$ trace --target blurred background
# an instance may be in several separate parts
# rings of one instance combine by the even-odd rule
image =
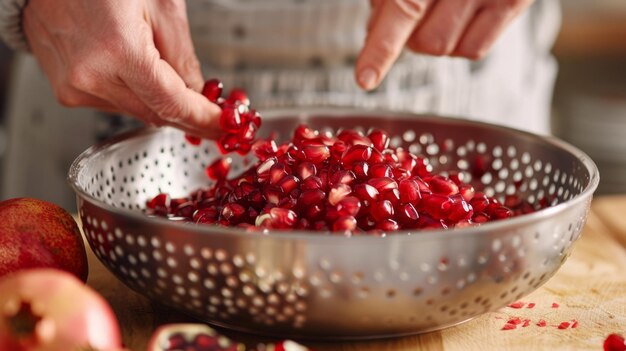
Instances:
[[[561,32],[554,48],[554,53],[559,62],[559,72],[554,96],[553,131],[555,135],[572,143],[587,152],[596,162],[600,168],[602,180],[598,192],[602,194],[619,193],[626,193],[626,0],[562,0],[563,20]],[[5,108],[10,97],[8,93],[11,77],[11,52],[0,43],[0,177],[2,177],[2,166],[6,148]]]

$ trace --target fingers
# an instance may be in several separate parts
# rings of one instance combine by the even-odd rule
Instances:
[[[187,85],[196,91],[201,91],[204,82],[199,62],[196,55],[190,32],[187,15],[186,4],[184,0],[169,0],[165,1],[154,1],[155,6],[159,6],[153,12],[151,19],[154,35],[154,42],[163,59],[171,65],[174,69],[183,79]]]
[[[187,87],[183,80],[169,64],[163,60],[158,58],[158,52],[146,53],[146,57],[139,58],[137,66],[130,65],[128,73],[119,76],[132,92],[160,119],[169,124],[175,125],[196,135],[207,137],[214,137],[218,135],[219,119],[222,110],[216,105],[210,102],[202,95]]]
[[[459,41],[468,25],[476,13],[474,2],[465,0],[447,0],[434,3],[428,14],[415,30],[412,34],[407,44],[408,48],[415,52],[438,56],[450,54],[456,47]]]
[[[518,1],[496,2],[495,5],[481,9],[477,14],[468,27],[456,47],[451,54],[455,56],[460,56],[472,59],[478,59],[483,58],[492,46],[500,34],[511,20],[515,18],[525,8],[532,3],[532,0],[522,0]]]
[[[374,22],[356,64],[356,81],[363,89],[370,90],[379,85],[381,81],[400,54],[415,27],[425,14],[429,0],[386,0],[378,5],[378,13],[374,15]]]

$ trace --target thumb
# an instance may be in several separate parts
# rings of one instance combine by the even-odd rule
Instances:
[[[159,1],[151,2],[155,5],[151,8],[151,22],[153,29],[154,42],[157,49],[160,53],[162,59],[168,63],[183,79],[187,86],[196,91],[201,91],[204,81],[199,63],[190,34],[186,5],[185,0],[175,0],[173,1]]]

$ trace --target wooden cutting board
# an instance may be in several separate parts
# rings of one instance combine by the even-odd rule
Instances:
[[[464,324],[441,331],[421,335],[373,341],[326,343],[305,343],[319,351],[393,351],[442,350],[448,351],[523,350],[601,350],[603,341],[610,332],[626,333],[626,196],[597,198],[594,202],[582,238],[576,245],[572,255],[556,275],[545,285],[522,300],[536,305],[532,308],[523,307],[519,309],[507,307],[495,312],[486,314]],[[103,295],[114,308],[122,329],[124,342],[131,351],[144,351],[151,334],[160,324],[175,322],[192,322],[189,318],[152,303],[127,288],[102,266],[90,252],[90,275],[88,283]],[[527,328],[520,325],[511,330],[501,330],[508,320],[516,317],[529,320]],[[255,341],[253,336],[228,333],[229,337]],[[560,323],[577,321],[576,327],[563,329],[557,327]],[[546,321],[546,327],[536,325],[541,319]],[[552,306],[557,302],[558,308]]]

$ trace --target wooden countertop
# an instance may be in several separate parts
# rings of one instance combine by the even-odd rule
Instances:
[[[626,333],[626,246],[626,196],[613,197],[602,197],[595,200],[582,237],[576,245],[572,255],[556,275],[545,285],[522,300],[535,303],[534,308],[515,309],[508,307],[495,312],[486,314],[464,324],[441,331],[421,335],[373,341],[307,344],[319,351],[359,351],[478,350],[601,350],[604,337],[613,332]],[[123,330],[123,340],[131,351],[143,351],[151,334],[158,325],[173,322],[190,322],[189,318],[154,304],[127,288],[113,276],[90,254],[90,275],[88,283],[102,294],[113,307]],[[501,330],[509,318],[531,319],[527,328],[520,325],[514,330]],[[559,329],[557,325],[562,322],[576,320],[576,328]],[[535,325],[541,318],[548,324],[544,327]],[[228,334],[232,337],[240,337],[250,340],[250,336]],[[554,302],[559,304],[558,308],[551,307]]]

